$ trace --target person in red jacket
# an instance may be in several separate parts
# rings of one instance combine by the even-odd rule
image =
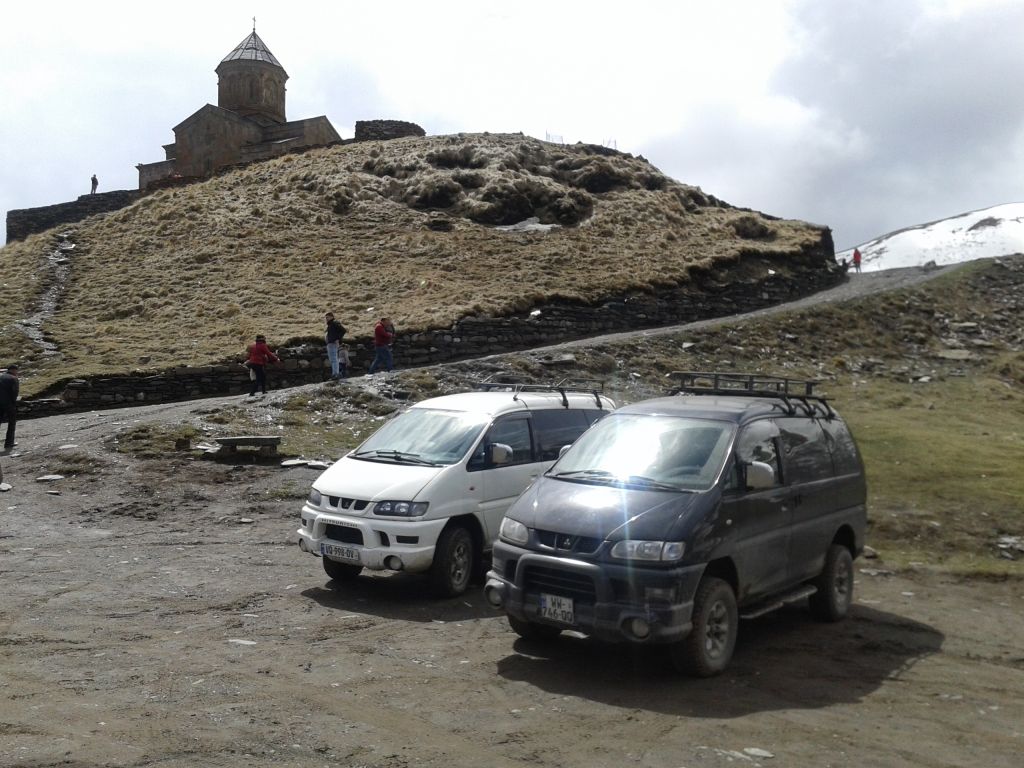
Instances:
[[[852,255],[852,262],[854,269],[856,273],[861,273],[861,264],[862,258],[861,253],[858,248],[855,248]]]
[[[259,388],[262,394],[267,394],[265,367],[268,363],[277,363],[280,359],[269,349],[264,335],[260,334],[256,336],[255,342],[248,347],[246,364],[252,373],[252,385],[248,397],[254,397]]]
[[[394,340],[395,334],[394,326],[388,317],[382,317],[374,327],[374,337],[375,357],[368,370],[368,374],[373,374],[379,367],[384,367],[389,373],[393,367],[392,345]]]

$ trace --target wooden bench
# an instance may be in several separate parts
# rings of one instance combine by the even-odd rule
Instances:
[[[238,448],[243,446],[256,448],[256,454],[260,456],[277,456],[277,448],[281,441],[281,436],[239,436],[235,437],[218,437],[213,439],[220,445],[216,455],[233,455],[239,453]]]

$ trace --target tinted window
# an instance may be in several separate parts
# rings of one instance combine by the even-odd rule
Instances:
[[[776,484],[780,483],[779,461],[776,438],[779,433],[778,427],[771,421],[765,420],[749,424],[741,431],[736,443],[735,453],[739,460],[736,468],[737,472],[743,472],[743,465],[756,461],[767,464],[772,467]],[[736,482],[736,487],[742,487],[742,483]]]
[[[583,412],[589,424],[591,425],[609,414],[609,410],[599,409],[584,409]]]
[[[485,437],[483,443],[484,447],[499,443],[507,445],[513,450],[512,464],[526,463],[534,461],[529,423],[528,419],[522,417],[501,420],[492,425]]]
[[[780,429],[786,478],[788,483],[804,483],[833,477],[832,459],[825,442],[824,434],[817,421],[807,418],[780,418],[775,420]]]
[[[860,472],[860,464],[856,447],[852,436],[846,425],[837,419],[833,419],[820,422],[827,438],[827,443],[831,452],[836,474],[852,474]]]
[[[557,459],[561,448],[574,442],[590,426],[583,410],[561,409],[532,411],[533,428],[537,439],[539,452],[538,460],[545,461]]]

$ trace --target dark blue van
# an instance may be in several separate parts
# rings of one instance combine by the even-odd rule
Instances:
[[[866,487],[863,464],[849,429],[825,397],[813,394],[814,382],[761,375],[687,372],[678,394],[622,407],[592,427],[509,508],[501,526],[484,592],[491,604],[503,608],[513,629],[524,638],[554,638],[564,629],[574,629],[605,641],[668,644],[675,668],[701,677],[721,673],[731,660],[740,617],[752,617],[805,597],[814,617],[833,622],[846,616],[852,598],[853,560],[863,551],[866,520]]]

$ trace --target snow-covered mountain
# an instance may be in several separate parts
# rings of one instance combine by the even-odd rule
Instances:
[[[920,266],[932,262],[939,266],[984,258],[1024,252],[1024,203],[1009,203],[966,213],[938,221],[906,228],[882,236],[858,246],[862,255],[862,271],[872,271],[901,267]],[[853,248],[836,254],[837,260],[845,259],[851,261]]]

